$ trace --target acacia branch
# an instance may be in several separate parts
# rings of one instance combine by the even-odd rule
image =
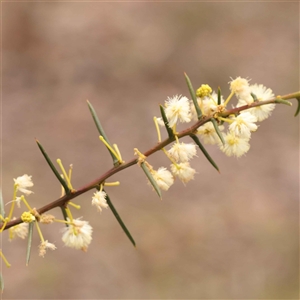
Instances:
[[[66,206],[69,201],[90,190],[94,189],[113,175],[127,168],[137,164],[138,160],[137,158],[134,158],[129,161],[118,166],[112,168],[98,178],[87,184],[77,190],[73,191],[46,205],[36,210],[40,214],[42,214],[53,209],[57,207],[62,207]],[[223,117],[226,117],[232,114],[237,114],[242,111],[251,108],[255,107],[274,103],[279,104],[281,99],[283,100],[287,100],[300,97],[300,91],[298,92],[292,93],[282,96],[278,96],[273,98],[269,100],[261,101],[254,101],[253,103],[239,107],[234,108],[230,110],[225,110],[221,113],[219,115]],[[176,134],[179,139],[185,136],[188,136],[196,133],[197,129],[204,124],[210,121],[214,116],[204,116],[192,126]],[[171,137],[173,138],[168,138],[157,144],[153,147],[147,151],[142,154],[147,157],[148,157],[175,141],[175,137]],[[6,230],[13,226],[22,223],[21,217],[8,222],[4,230]],[[3,225],[2,223],[0,227]]]

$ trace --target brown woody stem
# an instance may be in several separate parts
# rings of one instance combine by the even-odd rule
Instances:
[[[138,160],[137,158],[133,158],[133,159],[126,163],[116,166],[109,170],[98,178],[82,187],[77,190],[73,191],[50,203],[36,210],[40,215],[54,208],[59,207],[65,207],[67,204],[67,202],[90,190],[95,188],[113,175],[127,168],[137,164]],[[275,103],[278,98],[286,100],[295,98],[300,97],[300,91],[298,92],[289,94],[282,96],[275,97],[269,100],[263,101],[257,101],[252,103],[252,104],[234,108],[230,110],[226,110],[219,114],[221,117],[226,117],[232,114],[236,114],[244,110],[254,107],[268,104]],[[209,121],[214,117],[201,116],[203,117],[199,120],[192,126],[178,133],[176,137],[180,138],[196,133],[197,128]],[[146,157],[150,156],[156,152],[160,150],[175,140],[175,136],[171,138],[168,138],[159,143],[155,146],[142,154],[146,156]],[[7,223],[4,230],[21,223],[23,221],[19,218]],[[4,223],[0,224],[0,229],[3,224]]]

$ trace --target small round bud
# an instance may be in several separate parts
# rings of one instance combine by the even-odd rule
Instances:
[[[202,84],[200,88],[198,88],[196,92],[196,96],[200,98],[210,95],[212,92],[212,90],[210,86],[206,84]]]
[[[21,216],[21,220],[26,223],[30,223],[36,220],[34,216],[29,212],[23,212]]]

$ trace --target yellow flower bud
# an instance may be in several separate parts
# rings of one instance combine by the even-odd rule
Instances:
[[[212,93],[212,90],[210,86],[206,84],[202,84],[200,88],[197,89],[196,93],[197,97],[201,98],[209,95]]]
[[[35,217],[29,212],[23,212],[21,216],[21,220],[26,223],[30,223],[34,221],[35,221]]]

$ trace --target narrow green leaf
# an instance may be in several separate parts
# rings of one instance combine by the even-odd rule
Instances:
[[[47,162],[50,167],[57,178],[60,182],[64,189],[66,194],[70,193],[70,190],[65,181],[61,176],[57,170],[47,154],[44,149],[41,145],[37,139],[36,142],[39,148]]]
[[[28,242],[27,247],[26,262],[26,266],[30,265],[29,264],[30,256],[31,252],[32,238],[33,232],[34,222],[30,222],[32,223],[29,223],[28,234]]]
[[[0,188],[0,213],[4,219],[5,217],[5,211],[4,207],[5,208],[3,200],[2,191]]]
[[[168,133],[168,135],[170,139],[174,139],[174,135],[173,131],[169,126],[168,120],[165,113],[164,109],[162,105],[160,105],[160,109],[161,115],[165,125],[165,127]]]
[[[222,104],[221,103],[221,90],[219,86],[218,88],[218,105]]]
[[[275,103],[279,103],[284,104],[290,106],[292,106],[292,103],[289,101],[285,100],[281,98],[276,98]]]
[[[199,147],[200,149],[204,155],[216,170],[219,172],[219,169],[217,165],[213,160],[204,147],[200,141],[197,136],[192,134],[191,136],[190,134],[190,136]]]
[[[251,91],[251,95],[252,97],[254,102],[257,102],[258,100],[257,96],[253,93]]]
[[[224,146],[225,142],[223,136],[218,126],[217,121],[213,118],[211,118],[211,122],[212,122],[216,132],[220,139]]]
[[[63,216],[64,220],[67,221],[68,216],[66,211],[65,208],[66,207],[60,206]],[[67,227],[70,225],[66,223],[66,225],[65,223],[66,227]]]
[[[298,103],[298,105],[294,116],[296,117],[299,113],[300,111],[300,97],[296,98],[296,99]]]
[[[191,95],[193,102],[194,105],[196,110],[198,119],[201,119],[202,115],[202,112],[199,106],[196,95],[191,82],[189,78],[185,72],[184,74],[188,87],[189,91]]]
[[[3,293],[4,289],[4,281],[2,273],[0,273],[0,289]]]
[[[133,245],[136,246],[135,242],[129,231],[122,220],[112,203],[107,193],[106,192],[106,197],[107,203],[115,217],[125,233]]]
[[[95,110],[94,109],[91,103],[87,100],[87,103],[92,116],[98,131],[101,136],[103,136],[103,137],[108,144],[111,145],[100,122]],[[108,148],[107,148],[113,160],[113,162],[114,166],[120,165],[119,164],[119,162],[117,158],[112,151]]]
[[[162,199],[162,197],[160,189],[156,181],[153,177],[149,170],[143,161],[141,164],[141,166],[149,181],[157,193],[160,199]]]

